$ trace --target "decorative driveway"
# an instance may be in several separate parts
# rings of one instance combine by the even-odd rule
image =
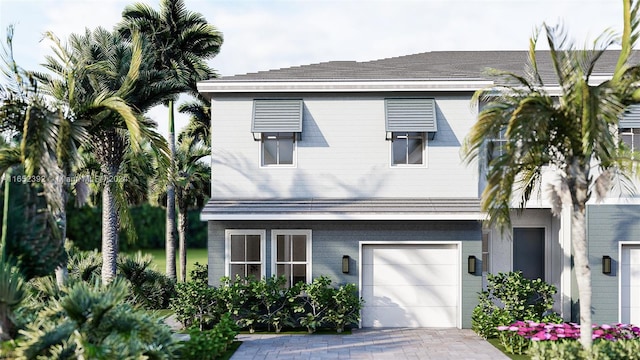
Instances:
[[[478,336],[471,329],[434,329],[426,328],[416,329],[389,328],[385,329],[354,329],[352,334],[336,335],[320,335],[240,334],[237,339],[243,342],[231,359],[236,360],[263,359],[385,359],[401,360],[406,359],[437,359],[441,360],[494,359],[509,359],[503,353]]]

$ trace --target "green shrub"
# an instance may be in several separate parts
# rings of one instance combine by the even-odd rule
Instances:
[[[332,296],[333,302],[328,310],[326,318],[329,323],[332,323],[337,332],[342,332],[346,326],[357,324],[360,319],[360,310],[364,301],[358,297],[357,289],[354,284],[346,284],[340,286]]]
[[[170,359],[176,355],[177,345],[172,338],[171,330],[158,318],[145,311],[137,309],[125,301],[128,295],[128,284],[119,278],[107,286],[102,286],[98,281],[91,285],[85,282],[78,282],[70,286],[60,299],[51,301],[48,307],[41,311],[34,322],[30,324],[22,332],[22,337],[16,350],[17,357],[26,359],[47,358],[89,359],[126,358],[139,358]]]
[[[518,320],[531,320],[535,321],[550,320],[562,320],[557,316],[547,316],[553,305],[553,296],[556,292],[556,288],[552,285],[546,283],[540,279],[532,280],[525,278],[520,271],[507,273],[489,274],[487,280],[487,290],[482,292],[479,297],[479,303],[472,313],[472,329],[479,335],[485,338],[489,338],[498,336],[497,327],[510,324]]]
[[[217,288],[209,287],[205,280],[206,268],[198,265],[191,275],[192,281],[176,285],[176,295],[170,303],[170,308],[174,311],[179,322],[187,327],[196,326],[202,329],[210,329],[225,313],[240,327],[253,332],[257,329],[279,332],[284,328],[306,327],[310,333],[323,326],[332,326],[338,331],[343,331],[345,327],[358,322],[362,302],[359,298],[354,284],[343,285],[336,289],[330,287],[331,281],[326,277],[317,278],[312,284],[297,283],[289,289],[285,287],[286,281],[284,277],[274,277],[259,279],[237,277],[233,279],[224,276],[220,281],[222,285]]]
[[[326,324],[326,315],[332,304],[335,291],[331,286],[331,281],[328,277],[323,275],[313,280],[312,284],[303,284],[300,300],[294,308],[294,312],[304,314],[297,319],[301,325],[307,328],[308,333],[312,333]]]
[[[118,258],[118,275],[126,279],[130,286],[131,295],[128,300],[134,304],[141,306],[145,309],[150,310],[157,310],[169,308],[170,299],[175,295],[175,282],[171,279],[163,274],[150,268],[152,261],[152,256],[148,254],[144,255],[137,253],[134,257],[124,254],[120,254]]]
[[[558,359],[569,360],[616,360],[620,359],[629,360],[640,360],[640,339],[627,339],[612,341],[602,339],[594,341],[590,352],[586,351],[582,346],[578,340],[542,341],[532,341],[527,354],[534,360],[554,360]]]
[[[189,332],[190,338],[183,344],[181,358],[188,360],[212,360],[217,358],[224,354],[228,348],[234,341],[238,333],[235,322],[231,318],[230,314],[224,314],[219,321],[211,330],[202,331],[196,328],[191,328]]]

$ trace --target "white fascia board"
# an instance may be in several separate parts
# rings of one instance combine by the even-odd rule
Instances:
[[[198,92],[205,94],[221,93],[284,92],[369,92],[392,91],[474,91],[494,85],[493,81],[481,80],[408,80],[376,81],[328,81],[264,81],[230,82],[204,81],[197,84]]]
[[[478,212],[476,213],[444,213],[422,214],[387,214],[383,213],[375,214],[341,214],[319,213],[301,214],[303,213],[289,214],[210,214],[200,214],[200,221],[231,220],[382,220],[478,220],[487,220],[488,216],[484,213]]]

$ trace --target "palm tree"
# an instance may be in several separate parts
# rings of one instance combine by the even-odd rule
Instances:
[[[130,43],[117,34],[98,27],[95,31],[88,30],[83,34],[70,35],[69,47],[64,46],[52,33],[46,35],[53,43],[55,57],[48,56],[45,66],[52,74],[36,74],[48,92],[67,109],[68,116],[85,122],[91,139],[85,146],[100,164],[102,191],[102,253],[103,257],[102,280],[106,284],[115,276],[118,247],[118,227],[134,231],[123,194],[123,183],[118,177],[127,147],[139,151],[142,139],[147,139],[161,156],[167,157],[168,149],[165,141],[143,117],[143,113],[175,93],[176,89],[156,71],[145,63],[145,52],[140,36],[134,35]]]
[[[176,155],[176,165],[177,171],[175,180],[176,198],[178,210],[178,223],[180,270],[180,280],[186,282],[186,235],[188,231],[188,211],[192,209],[201,209],[210,195],[211,186],[210,179],[210,168],[205,162],[201,161],[203,158],[210,155],[210,148],[202,143],[188,137],[181,137]]]
[[[192,137],[196,140],[203,141],[205,145],[210,146],[211,144],[211,105],[209,101],[200,94],[198,94],[196,100],[183,103],[179,106],[178,111],[181,113],[189,114],[190,116],[189,122],[179,135],[179,140],[184,136]]]
[[[593,51],[577,50],[562,28],[543,25],[550,49],[549,53],[556,80],[561,89],[558,96],[548,93],[539,71],[536,50],[537,34],[531,38],[526,76],[496,71],[505,84],[478,91],[474,97],[474,102],[487,101],[468,137],[465,151],[466,161],[471,161],[480,158],[487,140],[497,137],[502,132],[506,141],[501,154],[490,161],[487,176],[487,185],[482,195],[482,208],[490,215],[490,222],[504,230],[510,228],[510,214],[512,199],[516,198],[523,209],[541,183],[542,172],[554,171],[558,179],[551,192],[554,214],[558,214],[564,204],[571,212],[571,233],[575,267],[580,301],[581,344],[586,348],[591,347],[591,285],[585,228],[585,208],[595,188],[597,196],[603,196],[610,188],[612,176],[623,175],[627,160],[619,156],[616,130],[619,118],[628,103],[635,102],[633,94],[639,88],[635,82],[640,74],[640,68],[629,64],[631,50],[638,36],[637,30],[639,3],[631,7],[630,0],[624,0],[624,30],[621,42],[622,48],[612,79],[592,86],[591,79],[595,65],[608,47],[617,41],[612,32],[605,32],[595,41]]]
[[[3,49],[3,63],[2,72],[6,80],[0,91],[2,102],[0,106],[2,115],[1,127],[0,131],[10,140],[10,144],[4,144],[0,158],[0,172],[9,180],[11,169],[19,166],[27,178],[43,179],[39,184],[30,183],[30,189],[18,188],[31,199],[39,198],[33,193],[43,192],[47,203],[30,207],[40,218],[44,214],[54,217],[60,232],[53,231],[38,241],[51,240],[59,244],[58,250],[63,249],[66,235],[66,204],[69,184],[65,181],[78,158],[77,147],[87,139],[87,133],[81,121],[74,122],[64,116],[60,110],[52,107],[47,103],[38,89],[36,80],[31,73],[20,68],[14,60],[12,46],[14,28],[10,26],[7,32],[7,45]],[[63,251],[55,260],[41,253],[32,255],[34,261],[46,264],[43,270],[64,260]],[[65,265],[61,264],[55,271],[59,282],[63,281]],[[29,247],[57,249],[55,246],[26,245],[23,237],[19,244]],[[5,197],[9,197],[9,182],[5,188]],[[33,230],[22,232],[22,236],[27,236]],[[32,261],[23,262],[25,266],[32,266]],[[36,271],[33,275],[42,275],[41,271]],[[16,250],[9,246],[8,250]],[[12,222],[14,226],[19,224]]]
[[[120,32],[128,39],[135,29],[145,36],[146,40],[154,50],[155,68],[164,71],[166,76],[182,86],[184,92],[196,93],[196,82],[217,76],[207,65],[204,60],[215,56],[219,52],[223,39],[222,35],[214,26],[210,25],[202,15],[187,10],[183,0],[161,0],[159,13],[146,4],[138,3],[126,7],[123,13],[123,20],[118,27]],[[175,190],[171,179],[167,182],[166,261],[166,272],[169,277],[176,279],[175,257]],[[171,164],[169,178],[175,177],[175,152],[174,103],[175,98],[171,98],[167,103],[169,110],[169,144]]]

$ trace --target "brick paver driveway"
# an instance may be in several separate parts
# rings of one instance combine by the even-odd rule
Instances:
[[[233,356],[231,360],[266,359],[392,359],[396,360],[409,359],[437,359],[442,360],[491,359],[509,359],[493,346],[468,329],[395,329],[355,329],[352,334],[340,335],[290,335],[268,334],[242,334],[237,337],[243,343]]]

